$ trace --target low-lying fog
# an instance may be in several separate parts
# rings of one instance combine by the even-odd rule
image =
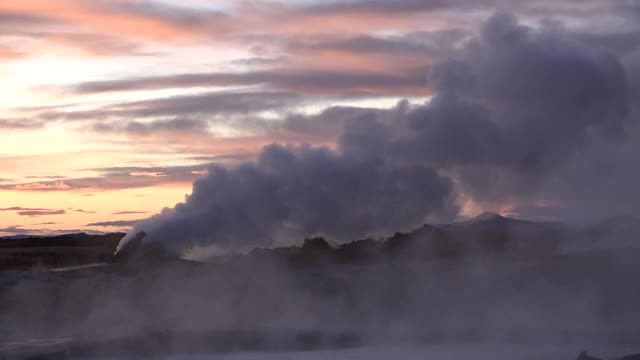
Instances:
[[[340,350],[304,351],[281,353],[251,353],[225,354],[216,356],[217,359],[232,360],[320,360],[333,359],[356,360],[387,360],[391,359],[414,360],[422,360],[426,359],[437,360],[475,359],[480,360],[516,359],[527,360],[553,360],[576,359],[575,344],[553,345],[523,345],[497,344],[477,345],[453,344],[426,346],[377,347]],[[640,347],[622,347],[608,348],[590,345],[590,348],[594,349],[591,355],[597,355],[607,359],[618,358],[638,350]],[[210,354],[204,355],[186,355],[161,357],[157,359],[168,360],[184,359],[189,360],[199,360],[212,359]],[[103,360],[111,360],[116,358],[104,358]],[[128,359],[119,356],[117,359]]]
[[[533,260],[497,255],[475,256],[464,259],[383,261],[292,267],[277,260],[247,266],[200,264],[175,260],[140,260],[141,264],[114,263],[108,266],[59,272],[37,273],[4,273],[0,304],[0,338],[10,340],[62,338],[72,338],[71,353],[76,357],[160,356],[168,353],[187,354],[214,353],[229,359],[345,358],[356,359],[420,358],[455,359],[471,356],[490,359],[573,359],[582,349],[607,358],[639,351],[640,327],[640,287],[636,286],[640,265],[640,250],[587,251],[547,256]]]

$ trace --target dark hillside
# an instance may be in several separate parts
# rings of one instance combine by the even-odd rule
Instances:
[[[74,266],[109,261],[112,257],[119,241],[126,234],[120,233],[114,233],[102,235],[91,235],[83,233],[79,233],[50,237],[29,237],[18,239],[6,238],[0,240],[0,270],[25,270],[55,267]]]

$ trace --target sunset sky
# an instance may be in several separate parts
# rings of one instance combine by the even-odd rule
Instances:
[[[294,0],[1,0],[0,9],[0,235],[43,234],[77,231],[96,232],[127,231],[135,220],[144,219],[183,200],[196,178],[206,175],[211,164],[227,166],[253,160],[265,144],[308,144],[333,148],[350,118],[429,103],[435,93],[431,68],[467,48],[494,14],[512,14],[521,28],[544,39],[551,32],[579,54],[594,50],[592,58],[611,58],[622,70],[625,96],[620,134],[584,140],[601,130],[596,119],[587,121],[584,128],[567,128],[566,132],[586,134],[576,138],[554,129],[544,139],[559,137],[566,146],[545,145],[563,163],[544,162],[545,179],[519,182],[488,177],[472,184],[464,181],[471,170],[466,162],[448,168],[440,159],[429,159],[441,175],[450,176],[455,185],[456,217],[470,216],[488,210],[525,218],[551,220],[608,215],[637,214],[637,195],[618,195],[618,191],[632,193],[637,171],[628,175],[640,141],[635,123],[640,67],[640,3],[633,1],[550,1],[356,0],[346,1]],[[494,182],[511,191],[478,194],[478,185]],[[498,107],[488,105],[490,121],[502,124]],[[592,183],[583,180],[605,173],[609,177]],[[502,160],[491,162],[492,170],[508,163]],[[600,204],[613,210],[592,213]],[[608,98],[609,91],[589,99]],[[530,158],[531,150],[514,164]],[[520,190],[536,188],[524,196]],[[513,128],[499,125],[503,132]],[[455,135],[445,141],[457,142]]]

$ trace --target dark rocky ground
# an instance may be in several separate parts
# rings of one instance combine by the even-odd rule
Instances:
[[[0,271],[16,270],[29,271],[45,270],[49,268],[79,265],[90,263],[110,261],[118,243],[125,234],[121,233],[116,233],[104,235],[90,235],[82,233],[47,237],[34,237],[0,238]]]

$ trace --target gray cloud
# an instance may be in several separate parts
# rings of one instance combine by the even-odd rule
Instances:
[[[383,117],[389,112],[384,110],[339,106],[332,106],[315,115],[289,114],[282,122],[274,123],[260,122],[256,126],[263,126],[268,133],[272,136],[295,137],[306,140],[307,142],[320,141],[334,141],[343,133],[346,126],[361,119],[375,119]]]
[[[552,16],[573,16],[578,17],[588,15],[599,15],[603,13],[610,12],[616,8],[615,3],[625,3],[625,1],[613,1],[609,4],[594,0],[587,0],[573,3],[569,6],[558,6],[557,1],[547,0],[530,1],[526,2],[509,0],[490,0],[476,1],[454,0],[357,0],[353,1],[333,2],[320,3],[319,5],[304,6],[297,9],[294,14],[319,16],[337,14],[370,14],[402,16],[413,15],[417,13],[431,13],[442,12],[455,13],[459,18],[475,10],[498,10],[514,12],[524,15],[547,17]],[[617,6],[630,12],[637,13],[637,6],[632,5],[632,0],[625,6]]]
[[[447,55],[458,44],[471,35],[462,29],[448,29],[437,31],[422,31],[384,37],[378,36],[364,35],[342,38],[331,38],[321,37],[317,39],[293,39],[285,45],[290,50],[305,50],[309,51],[322,50],[336,50],[348,53],[371,55],[377,55],[385,57],[421,57],[424,63],[428,64],[429,58]]]
[[[487,166],[478,166],[460,171],[468,190],[479,197],[489,197],[493,194],[516,194],[533,189],[551,173],[565,165],[572,156],[598,139],[619,139],[623,137],[625,124],[629,121],[628,110],[627,77],[618,57],[599,49],[582,45],[567,35],[546,30],[535,32],[518,24],[510,15],[497,15],[484,26],[481,38],[470,45],[456,61],[463,64],[463,70],[434,74],[434,78],[443,77],[445,85],[438,89],[445,94],[450,93],[464,103],[472,103],[483,108],[499,131],[502,141],[493,141],[495,156],[488,158]],[[468,74],[470,78],[461,83],[460,74]],[[466,84],[455,88],[450,84]]]
[[[210,163],[227,162],[235,162],[252,159],[256,154],[248,153],[241,153],[239,154],[228,154],[210,155],[206,155],[190,156],[189,159],[194,161]]]
[[[93,126],[93,130],[100,132],[116,132],[139,135],[147,135],[159,132],[187,132],[205,133],[208,131],[207,126],[207,121],[199,119],[192,119],[174,118],[176,119],[161,120],[146,122],[131,121],[127,122],[118,121],[114,122],[103,122],[97,123]]]
[[[89,170],[100,172],[101,176],[97,177],[77,178],[67,178],[61,181],[44,181],[25,183],[12,183],[0,185],[0,189],[6,189],[28,191],[39,191],[43,192],[54,191],[89,190],[98,190],[131,189],[173,183],[191,183],[201,175],[201,172],[207,168],[207,164],[201,165],[185,166],[149,167],[117,167],[90,169]]]
[[[121,215],[138,214],[145,214],[149,212],[145,211],[118,211],[120,212],[115,212],[111,214],[114,215]]]
[[[362,11],[380,13],[386,14],[391,13],[407,13],[419,11],[431,11],[446,8],[452,8],[458,5],[463,5],[468,3],[458,0],[397,0],[393,1],[383,0],[357,0],[359,1],[337,2],[305,7],[302,11],[309,13],[321,14],[332,13],[357,12]]]
[[[65,176],[55,175],[40,175],[42,176],[36,175],[30,175],[23,178],[28,179],[46,179],[57,180],[61,180],[66,178]]]
[[[254,56],[256,57],[242,58],[236,59],[229,62],[234,65],[253,66],[279,65],[287,61],[283,58],[271,57],[266,57]]]
[[[84,226],[86,226],[110,227],[126,227],[131,226],[135,224],[141,220],[118,220],[116,221],[110,221],[91,223]]]
[[[578,35],[582,41],[591,43],[619,54],[632,53],[640,48],[640,33],[636,30],[628,30],[626,31],[611,33],[585,32]]]
[[[143,117],[162,116],[177,116],[191,114],[195,115],[202,114],[218,114],[241,113],[246,114],[259,111],[277,109],[300,102],[298,96],[292,93],[284,92],[276,92],[258,91],[256,92],[217,92],[200,95],[178,96],[164,99],[150,100],[117,105],[110,110],[112,115]]]
[[[16,226],[11,226],[0,228],[0,233],[19,234],[30,234],[39,232],[39,230],[33,229],[23,228],[19,225],[14,225]]]
[[[39,229],[25,228],[20,225],[14,225],[0,228],[0,233],[4,233],[14,235],[27,235],[50,236],[63,235],[67,234],[78,233],[86,233],[99,235],[101,234],[105,234],[105,232],[94,230],[72,229],[51,229],[45,228]],[[38,225],[45,225],[49,223],[44,223],[42,224],[35,224]]]
[[[62,215],[66,214],[66,211],[61,209],[54,209],[36,208],[14,207],[9,207],[5,208],[0,208],[0,211],[9,211],[14,212],[18,215],[23,216],[34,217],[56,215]]]
[[[637,1],[631,0],[620,0],[615,2],[614,1],[615,7],[619,14],[627,17],[633,19],[640,19],[640,5]]]
[[[94,211],[89,211],[82,209],[75,209],[71,208],[69,209],[74,209],[72,210],[77,213],[81,213],[92,214],[97,212]]]
[[[62,215],[66,214],[66,210],[27,210],[23,211],[20,211],[16,213],[21,216],[38,217],[43,216],[58,215]]]
[[[424,79],[419,76],[418,71],[424,73],[424,69],[419,69],[392,75],[369,72],[337,71],[304,69],[300,70],[284,69],[278,69],[269,71],[259,71],[240,73],[196,73],[176,75],[147,77],[107,81],[96,81],[77,84],[72,86],[69,90],[75,93],[86,94],[121,91],[127,91],[170,88],[212,86],[230,86],[263,85],[269,88],[274,89],[315,94],[351,94],[355,95],[365,93],[370,89],[385,90],[389,92],[396,91],[400,88],[413,86],[418,87],[424,87]]]
[[[74,111],[47,110],[38,112],[34,117],[46,121],[91,121],[126,120],[125,124],[100,124],[95,129],[107,131],[118,129],[142,133],[155,130],[202,130],[206,124],[204,120],[217,116],[235,114],[247,114],[267,110],[274,110],[298,104],[301,100],[298,95],[287,92],[261,91],[246,92],[221,91],[194,95],[187,95],[116,104],[90,110]],[[154,124],[150,124],[130,120],[137,118],[166,118]]]
[[[571,205],[571,210],[567,217],[576,219],[593,218],[627,215],[637,215],[640,211],[640,194],[635,190],[640,179],[640,170],[635,164],[637,156],[640,152],[640,127],[636,124],[628,128],[625,141],[621,143],[613,143],[600,141],[575,154],[566,165],[556,170],[551,176],[546,179],[537,196],[558,200]]]

